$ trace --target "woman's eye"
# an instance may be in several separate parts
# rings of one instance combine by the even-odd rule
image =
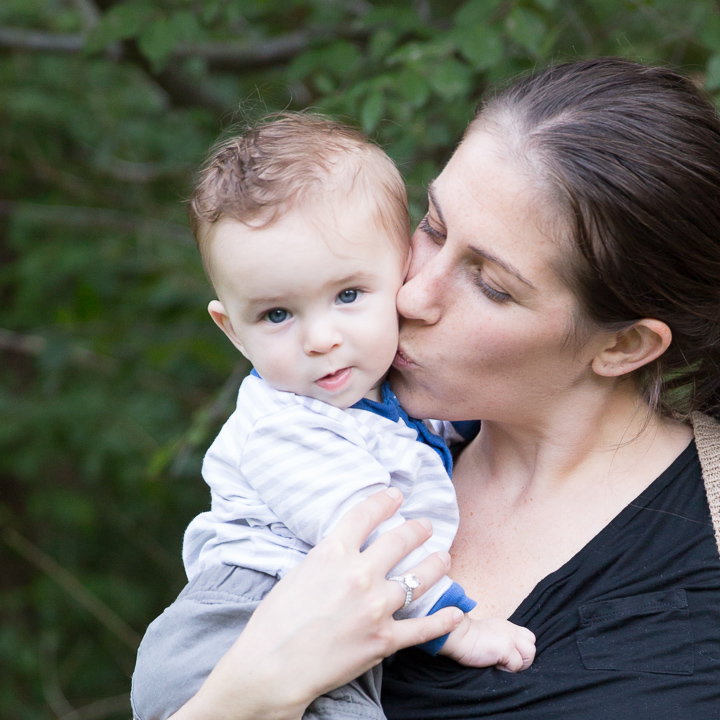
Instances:
[[[356,289],[346,289],[339,293],[337,298],[340,303],[346,304],[350,304],[355,302],[358,298],[360,294],[360,291]]]
[[[278,324],[284,322],[289,316],[290,318],[290,314],[287,310],[280,308],[274,308],[265,313],[265,319],[269,322],[274,324]]]
[[[482,275],[478,274],[476,282],[482,293],[495,302],[502,303],[511,299],[511,295],[507,293],[498,290],[487,283],[482,277]]]
[[[427,235],[436,242],[444,241],[446,238],[445,234],[430,225],[429,218],[427,214],[421,221],[419,225],[420,230]]]

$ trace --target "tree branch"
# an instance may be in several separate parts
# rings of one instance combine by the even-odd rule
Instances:
[[[188,58],[198,58],[206,61],[211,71],[246,71],[286,63],[315,43],[335,37],[358,40],[366,39],[370,33],[367,29],[346,27],[291,32],[252,44],[237,42],[180,43],[171,55],[171,60],[180,60]],[[49,53],[78,53],[83,50],[85,39],[82,34],[58,34],[29,31],[18,28],[0,27],[0,48]]]
[[[128,693],[120,695],[106,698],[98,700],[67,714],[60,717],[59,720],[97,720],[123,713],[126,715],[131,712],[130,697]]]
[[[43,696],[46,703],[57,717],[70,715],[74,712],[74,708],[69,702],[63,692],[59,678],[57,659],[57,636],[45,631],[41,637],[39,653],[39,672]]]
[[[85,41],[83,36],[79,34],[54,34],[27,30],[19,28],[0,27],[0,48],[39,52],[60,53],[78,53],[82,51]]]
[[[106,228],[130,232],[145,232],[160,239],[187,244],[193,244],[192,236],[189,229],[181,225],[152,219],[144,216],[117,210],[80,206],[47,205],[39,203],[17,202],[0,200],[0,217],[18,214],[29,221],[45,224]]]
[[[175,65],[172,55],[163,70],[156,71],[146,56],[141,53],[136,41],[128,40],[123,43],[123,58],[140,67],[165,93],[174,107],[204,107],[219,115],[224,114],[228,109],[227,104],[203,85],[195,82],[180,68]]]
[[[46,349],[49,342],[41,336],[23,334],[0,328],[0,350],[8,351],[36,357],[42,355]],[[110,357],[99,355],[79,346],[73,346],[70,350],[70,360],[77,366],[109,372],[115,372],[119,367],[118,361]]]
[[[70,4],[76,9],[82,19],[83,25],[86,30],[91,30],[95,28],[101,19],[101,13],[92,0],[69,0]]]
[[[13,529],[6,527],[2,532],[2,538],[8,546],[12,548],[33,565],[45,573],[65,590],[72,597],[112,633],[132,650],[136,650],[140,642],[140,635],[94,594],[89,591],[79,580],[55,560]]]

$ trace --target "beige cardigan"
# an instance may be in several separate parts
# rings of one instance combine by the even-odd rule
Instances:
[[[701,466],[709,506],[717,544],[720,553],[720,423],[706,415],[695,411],[691,416],[692,423]]]

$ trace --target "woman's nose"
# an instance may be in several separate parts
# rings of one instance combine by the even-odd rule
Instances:
[[[304,352],[308,355],[316,355],[325,354],[337,347],[342,343],[342,336],[332,323],[321,320],[317,320],[308,323],[304,335]]]
[[[401,288],[397,296],[397,308],[400,315],[407,319],[421,321],[427,324],[435,324],[440,319],[442,307],[443,287],[443,276],[441,252],[425,257],[420,253],[414,252],[412,262],[405,283]]]

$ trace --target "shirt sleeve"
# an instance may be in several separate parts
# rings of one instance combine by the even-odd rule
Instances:
[[[302,541],[314,546],[331,531],[341,516],[359,502],[374,493],[390,486],[392,476],[372,455],[362,434],[352,424],[341,419],[313,413],[300,406],[265,417],[258,421],[249,435],[240,457],[240,470],[246,480],[282,523]],[[453,583],[445,577],[406,608],[395,614],[397,618],[425,616]],[[402,560],[389,574],[400,574],[409,570],[429,555],[429,550],[422,545]],[[400,510],[379,526],[367,540],[368,545],[383,533],[402,524],[406,520]]]
[[[239,468],[246,481],[286,527],[301,540],[314,546],[331,531],[340,517],[353,506],[370,495],[389,486],[391,476],[370,453],[361,433],[337,419],[311,412],[299,405],[260,419],[249,434],[240,457]],[[404,522],[400,513],[383,524],[383,531]]]

